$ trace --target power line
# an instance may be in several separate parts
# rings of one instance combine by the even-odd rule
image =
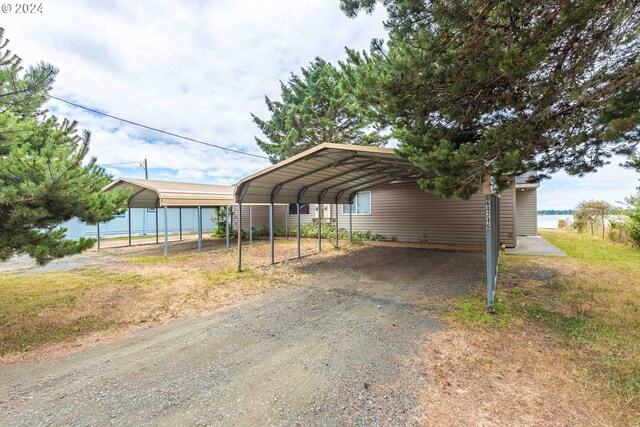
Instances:
[[[90,108],[81,105],[73,102],[62,99],[52,95],[48,95],[48,97],[84,110],[107,117],[136,126],[178,138],[219,149],[226,151],[268,160],[268,157],[260,155],[245,152],[209,143],[181,135],[177,134],[153,127],[118,117]]]
[[[117,163],[105,164],[99,164],[98,166],[104,167],[105,166],[116,166],[120,165],[137,164],[141,166],[142,167],[143,162],[144,164],[144,159],[143,161],[121,162]]]

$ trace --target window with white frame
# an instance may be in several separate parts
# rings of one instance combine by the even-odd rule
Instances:
[[[354,215],[367,215],[371,214],[371,192],[367,191],[368,192],[361,192],[356,195],[351,205],[346,204],[342,205],[342,214],[349,214],[350,209]]]

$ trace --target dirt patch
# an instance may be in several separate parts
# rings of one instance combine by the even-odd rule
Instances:
[[[577,379],[581,376],[575,372],[579,368],[540,331],[526,332],[488,331],[484,329],[454,327],[431,335],[430,343],[424,347],[423,363],[433,377],[434,386],[424,388],[423,401],[425,408],[425,424],[437,425],[530,426],[600,426],[616,424],[608,416],[614,409],[600,399],[594,399],[593,392]]]
[[[375,294],[383,298],[388,298],[416,305],[425,304],[429,306],[433,304],[434,299],[440,299],[462,294],[483,281],[484,261],[482,253],[470,251],[460,252],[380,245],[373,245],[360,248],[334,251],[328,256],[314,257],[278,267],[278,274],[292,277],[299,281],[305,281],[327,287],[342,287]]]

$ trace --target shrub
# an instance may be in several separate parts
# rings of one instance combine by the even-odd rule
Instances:
[[[353,231],[353,241],[380,241],[393,242],[399,240],[394,236],[387,236],[368,232]],[[300,234],[302,238],[317,238],[318,233],[317,222],[302,224]],[[330,239],[335,237],[335,224],[322,224],[322,239]],[[267,225],[253,231],[253,237],[266,237],[270,234]],[[274,226],[274,237],[285,237],[285,226]],[[339,239],[344,240],[349,238],[348,230],[343,228],[339,228],[338,233]],[[289,236],[296,236],[296,227],[289,227]]]
[[[639,209],[629,215],[630,221],[629,220],[627,231],[629,238],[635,246],[640,246],[640,209]]]
[[[638,192],[634,195],[625,198],[625,202],[628,208],[629,208],[628,215],[629,220],[627,224],[627,233],[632,243],[636,246],[640,246],[640,187],[638,187]]]
[[[559,220],[558,221],[558,228],[563,229],[568,228],[568,221],[565,219],[561,219]]]

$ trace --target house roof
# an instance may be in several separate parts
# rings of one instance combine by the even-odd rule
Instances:
[[[115,180],[102,190],[107,191],[117,188],[131,188],[131,194],[128,207],[135,208],[173,207],[220,206],[234,204],[233,192],[234,186],[227,186],[169,181],[128,178],[120,178]]]
[[[382,184],[398,181],[416,180],[425,174],[408,161],[397,156],[394,149],[329,143],[324,143],[242,179],[236,184],[234,196],[237,203],[350,203],[357,192]]]

